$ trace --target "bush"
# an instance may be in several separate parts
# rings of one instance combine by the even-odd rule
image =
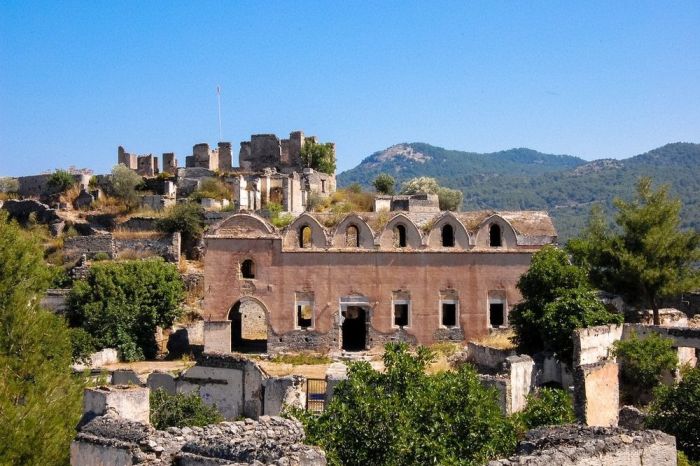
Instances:
[[[93,261],[97,262],[101,261],[110,260],[110,257],[108,253],[104,252],[99,252],[95,254],[93,258]]]
[[[332,143],[322,144],[316,143],[311,140],[307,139],[302,148],[300,154],[302,161],[306,166],[318,171],[331,175],[335,173],[336,167],[335,151]]]
[[[387,195],[393,195],[395,191],[396,179],[390,175],[385,173],[381,173],[373,180],[373,185],[377,193]]]
[[[111,172],[111,179],[112,189],[115,195],[122,200],[129,209],[132,209],[136,207],[138,203],[138,197],[136,191],[137,187],[143,183],[143,178],[134,171],[122,164],[114,166]]]
[[[564,390],[560,389],[543,387],[536,392],[528,395],[526,408],[515,416],[518,423],[525,431],[539,426],[558,425],[575,422],[575,415],[571,396]]]
[[[199,205],[192,203],[181,203],[171,207],[167,210],[165,216],[159,219],[156,224],[156,228],[161,231],[169,233],[180,232],[184,251],[190,251],[200,240],[204,231],[204,224],[203,209]]]
[[[510,454],[516,443],[514,426],[502,413],[496,401],[495,391],[482,386],[474,369],[465,364],[456,372],[443,372],[428,376],[424,370],[434,356],[426,347],[419,347],[413,356],[405,343],[392,343],[385,347],[384,361],[385,371],[380,372],[372,368],[368,362],[351,363],[347,380],[340,383],[326,409],[319,417],[299,412],[300,420],[304,423],[308,442],[321,446],[326,451],[330,465],[414,465],[437,464],[481,464],[489,459]]]
[[[460,209],[463,199],[463,193],[459,190],[442,187],[440,187],[437,192],[438,196],[439,206],[440,210],[454,211],[458,211]]]
[[[81,328],[70,328],[70,338],[72,350],[72,359],[74,363],[85,364],[89,364],[91,354],[97,350],[94,339],[88,332]]]
[[[700,460],[700,368],[692,368],[685,373],[682,381],[670,387],[660,386],[655,392],[655,397],[650,406],[649,415],[646,421],[647,427],[660,430],[676,437],[678,448],[684,452],[690,459],[695,461]]]
[[[205,405],[202,400],[196,393],[171,395],[161,388],[150,393],[150,419],[151,423],[156,429],[163,430],[169,427],[184,427],[203,426],[218,423],[223,421],[223,417],[215,407]]]
[[[156,357],[156,343],[154,334],[157,326],[168,328],[181,313],[181,303],[184,298],[184,286],[176,267],[159,259],[137,261],[96,263],[92,266],[86,279],[76,282],[69,296],[67,313],[71,326],[82,328],[94,337],[96,348],[117,348],[125,360],[130,361]]]
[[[523,296],[523,301],[515,306],[509,317],[510,322],[515,332],[514,340],[521,351],[530,354],[544,350],[554,351],[557,360],[571,365],[573,353],[572,333],[575,329],[614,323],[619,324],[623,322],[623,316],[610,313],[594,295],[588,282],[584,270],[571,264],[565,252],[553,246],[546,246],[533,255],[530,267],[520,279],[517,285]]]
[[[205,198],[209,198],[219,200],[231,200],[232,194],[230,189],[218,178],[206,178],[201,181],[198,189],[189,196],[191,200],[199,201]]]
[[[624,396],[630,402],[643,402],[655,387],[659,385],[663,371],[673,371],[678,365],[677,353],[672,346],[672,340],[653,333],[640,340],[634,332],[629,339],[615,342],[614,354],[619,358],[621,367],[620,376]]]
[[[18,192],[19,188],[19,183],[18,179],[10,177],[0,177],[0,193],[14,193]]]
[[[61,194],[67,190],[76,183],[75,177],[67,171],[63,170],[57,170],[52,174],[50,175],[47,181],[47,186],[50,190],[52,194]]]

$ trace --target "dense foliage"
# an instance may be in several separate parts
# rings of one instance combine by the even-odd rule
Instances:
[[[150,422],[156,429],[163,430],[169,427],[185,427],[202,426],[222,422],[224,418],[215,407],[204,404],[200,396],[196,393],[185,394],[181,393],[171,395],[161,388],[150,392]]]
[[[0,193],[16,193],[19,189],[19,182],[16,178],[8,177],[0,177]]]
[[[68,315],[71,326],[82,328],[94,337],[95,348],[117,348],[124,359],[129,361],[155,357],[156,353],[155,331],[157,326],[165,328],[170,327],[181,311],[181,303],[184,297],[184,286],[175,265],[164,263],[161,259],[149,259],[149,260],[97,263],[92,266],[86,279],[76,282],[69,296],[68,305]]]
[[[439,185],[436,179],[428,177],[417,177],[407,181],[402,185],[401,194],[416,194],[420,193],[437,194],[439,201],[439,206],[441,210],[457,211],[461,206],[463,195],[460,191],[444,187]]]
[[[82,385],[71,373],[71,347],[68,330],[62,319],[39,307],[39,301],[48,283],[48,278],[43,260],[41,247],[36,239],[25,233],[14,223],[8,222],[7,214],[0,210],[0,464],[60,465],[68,463],[69,446],[79,417]]]
[[[306,139],[300,153],[301,158],[304,165],[318,171],[331,175],[335,173],[336,167],[336,160],[334,148],[332,143],[321,144],[316,143],[309,139]]]
[[[621,324],[623,320],[622,316],[608,312],[603,305],[595,296],[589,284],[584,270],[570,263],[566,252],[553,246],[546,246],[533,255],[529,270],[522,275],[517,285],[523,296],[523,301],[514,307],[508,318],[515,332],[515,340],[521,351],[531,354],[543,350],[552,351],[557,359],[570,365],[573,357],[573,349],[572,334],[574,329],[613,323]]]
[[[640,402],[645,394],[649,394],[661,382],[661,378],[664,371],[672,371],[678,366],[678,354],[672,346],[672,340],[655,333],[640,339],[633,332],[629,338],[615,342],[614,353],[620,364],[620,377],[622,391],[628,401],[635,403]]]
[[[591,280],[600,288],[623,295],[627,301],[653,309],[655,325],[659,325],[659,308],[661,299],[697,289],[700,285],[700,270],[697,265],[700,260],[700,234],[695,231],[680,231],[681,201],[669,197],[667,185],[653,191],[651,178],[643,178],[638,181],[635,200],[627,202],[617,198],[614,202],[617,212],[615,222],[618,228],[614,230],[607,229],[599,214],[594,211],[587,230],[582,237],[570,241],[569,247],[575,260],[589,269]]]
[[[542,426],[566,424],[576,422],[572,399],[571,395],[564,390],[555,388],[542,387],[536,392],[528,395],[526,408],[515,415],[516,419],[523,430],[527,430]]]
[[[226,185],[224,182],[217,178],[204,178],[200,183],[198,189],[189,196],[192,199],[198,201],[204,198],[208,198],[220,200],[226,199],[227,200],[231,200],[232,194],[231,190]]]
[[[188,253],[200,240],[204,231],[204,211],[197,203],[179,203],[169,208],[163,217],[158,220],[156,224],[157,229],[168,233],[181,232],[182,249]]]
[[[528,149],[514,149],[495,153],[481,154],[447,150],[421,143],[415,143],[406,145],[427,157],[422,159],[400,155],[389,157],[387,151],[378,152],[365,159],[359,166],[338,175],[338,186],[345,186],[356,181],[369,188],[371,180],[382,172],[391,173],[400,183],[416,176],[428,176],[436,178],[441,185],[457,189],[464,193],[463,210],[489,209],[506,210],[532,209],[549,211],[553,217],[562,242],[578,234],[585,226],[585,219],[592,202],[600,202],[606,213],[612,213],[614,197],[629,198],[633,192],[634,182],[641,176],[653,176],[657,182],[670,184],[674,193],[682,199],[684,206],[682,213],[682,227],[700,229],[700,197],[696,194],[700,189],[700,144],[681,143],[669,144],[641,155],[622,160],[600,160],[587,163],[580,158],[539,153]]]
[[[76,183],[75,177],[67,171],[63,170],[57,170],[51,174],[47,180],[47,186],[52,194],[60,194],[66,191]]]
[[[302,415],[308,442],[319,445],[325,450],[331,465],[408,465],[445,464],[460,465],[481,464],[492,458],[508,455],[515,448],[515,427],[501,412],[496,400],[495,392],[482,386],[474,370],[468,365],[463,366],[456,372],[446,372],[430,375],[425,374],[426,365],[432,358],[432,352],[420,346],[415,355],[410,354],[406,343],[387,344],[384,356],[385,372],[376,371],[366,362],[357,362],[350,366],[348,379],[338,385],[329,404],[320,416]]]
[[[675,436],[678,448],[684,451],[691,460],[700,460],[700,368],[694,368],[687,371],[680,382],[670,387],[660,386],[655,393],[655,398],[650,407],[650,411],[646,423],[649,428],[658,429]]]
[[[384,173],[380,173],[373,181],[372,183],[377,193],[387,195],[394,195],[396,182],[395,178],[388,174]]]
[[[123,200],[128,207],[133,208],[138,204],[138,196],[136,192],[136,188],[143,183],[143,179],[134,171],[122,164],[115,165],[111,172],[111,183],[113,193],[119,198]]]

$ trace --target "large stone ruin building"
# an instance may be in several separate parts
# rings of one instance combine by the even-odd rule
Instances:
[[[252,213],[237,213],[224,220],[206,235],[204,318],[206,350],[223,352],[252,350],[275,352],[289,350],[364,350],[397,339],[425,345],[440,341],[464,341],[486,336],[490,330],[507,327],[509,311],[521,298],[515,284],[529,266],[533,253],[558,238],[551,219],[545,212],[439,212],[436,196],[424,196],[411,199],[396,198],[387,203],[405,210],[352,213],[339,220],[334,214],[302,213],[285,229],[276,229],[267,220]],[[387,199],[378,199],[377,204],[386,206]]]
[[[304,211],[311,193],[324,196],[336,191],[335,173],[327,174],[313,170],[305,166],[301,158],[301,151],[305,144],[318,142],[315,136],[305,137],[302,131],[291,132],[289,139],[281,139],[273,134],[252,135],[250,141],[240,142],[239,167],[233,167],[232,145],[228,142],[219,142],[216,148],[212,148],[206,143],[194,144],[192,155],[185,157],[185,167],[179,167],[175,153],[162,153],[163,172],[177,177],[179,195],[186,196],[198,187],[203,177],[222,176],[223,181],[233,190],[233,201],[237,210],[259,210],[269,202],[279,203],[284,211],[299,213]],[[157,176],[161,171],[158,164],[158,158],[151,154],[143,155],[127,153],[121,145],[118,149],[118,163],[123,164],[145,177]],[[336,145],[328,143],[334,151]]]

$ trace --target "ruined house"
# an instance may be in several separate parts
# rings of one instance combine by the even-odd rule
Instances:
[[[435,205],[436,198],[413,201],[414,210],[353,213],[339,219],[334,214],[302,213],[285,229],[277,229],[263,218],[251,213],[236,213],[215,226],[205,238],[207,252],[204,260],[205,276],[205,347],[207,351],[220,351],[351,350],[364,350],[396,339],[425,345],[441,341],[462,341],[475,339],[508,325],[508,312],[521,298],[515,284],[529,266],[532,254],[545,245],[556,242],[556,232],[548,213],[532,211],[508,212],[440,212]]]

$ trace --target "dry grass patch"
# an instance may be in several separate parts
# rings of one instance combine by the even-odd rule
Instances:
[[[144,250],[125,249],[118,252],[116,256],[117,260],[138,260],[156,256],[153,252]]]
[[[161,238],[165,236],[162,232],[153,230],[147,231],[134,231],[126,229],[121,228],[117,228],[112,232],[114,239],[156,239]]]
[[[503,350],[511,349],[515,349],[516,347],[512,340],[514,336],[513,330],[509,329],[508,330],[496,332],[489,335],[480,339],[474,342],[481,345]]]

